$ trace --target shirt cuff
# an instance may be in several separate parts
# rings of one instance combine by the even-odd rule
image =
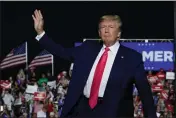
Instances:
[[[38,35],[34,38],[38,41],[42,38],[45,33],[45,31],[39,35]]]

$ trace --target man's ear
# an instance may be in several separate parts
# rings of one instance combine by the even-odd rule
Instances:
[[[121,35],[121,32],[119,32],[117,36],[119,39]]]

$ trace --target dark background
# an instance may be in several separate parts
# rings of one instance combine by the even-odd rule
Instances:
[[[1,39],[1,50],[0,61],[9,53],[11,49],[26,41],[28,42],[28,51],[29,63],[42,49],[39,45],[35,39],[36,34],[33,27],[33,22],[32,15],[35,9],[41,9],[44,17],[45,23],[45,29],[48,35],[56,42],[61,44],[65,47],[73,47],[75,42],[80,42],[85,38],[99,38],[98,35],[97,28],[99,19],[102,15],[109,14],[116,14],[120,16],[122,20],[123,24],[122,29],[122,38],[131,39],[174,39],[174,6],[173,2],[149,2],[128,2],[124,1],[122,2],[118,1],[108,2],[88,2],[84,1],[76,2],[61,1],[49,2],[45,1],[41,2],[36,2],[32,1],[28,2],[18,2],[16,1],[12,2],[5,1],[7,2],[2,2],[1,9],[1,24],[2,24],[1,28],[2,32]],[[63,70],[67,70],[70,66],[70,62],[55,57],[55,73],[58,73]],[[3,73],[15,73],[18,69],[15,67],[10,69],[3,71]],[[25,67],[24,64],[17,68]]]

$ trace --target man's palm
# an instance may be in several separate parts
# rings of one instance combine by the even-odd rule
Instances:
[[[43,31],[44,22],[43,17],[40,10],[35,10],[34,13],[34,15],[32,15],[34,22],[34,27],[38,35],[42,33]]]

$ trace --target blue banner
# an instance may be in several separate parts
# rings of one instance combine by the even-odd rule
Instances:
[[[125,46],[135,50],[142,54],[144,63],[145,70],[154,70],[156,71],[161,69],[159,68],[164,68],[162,69],[167,70],[171,69],[174,70],[174,44],[170,42],[147,42],[149,43],[141,42],[121,42],[121,44]],[[75,43],[75,46],[78,46],[82,44],[83,43]]]
[[[146,43],[142,42],[122,42],[121,44],[125,46],[135,50],[142,54],[144,63],[145,70],[160,70],[160,68],[163,68],[165,70],[174,69],[174,44],[170,42],[150,42]]]

